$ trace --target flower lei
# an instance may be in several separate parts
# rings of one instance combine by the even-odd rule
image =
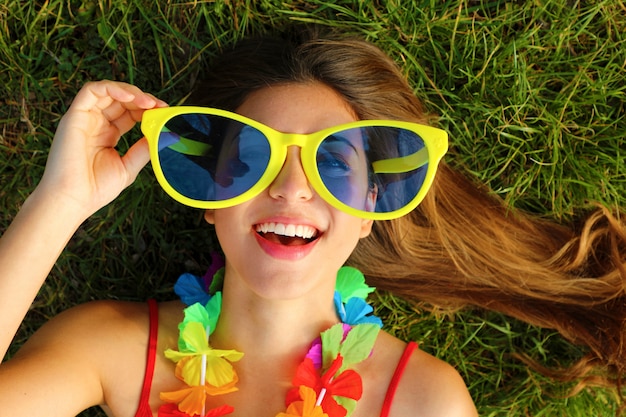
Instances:
[[[342,322],[332,326],[314,340],[309,351],[299,366],[293,379],[293,387],[288,392],[286,398],[286,412],[277,413],[276,417],[342,417],[351,415],[362,394],[362,381],[358,373],[349,368],[369,357],[382,323],[380,319],[372,314],[373,308],[364,300],[375,288],[368,287],[361,272],[351,267],[342,267],[338,273],[334,300],[338,315]],[[236,392],[237,375],[232,365],[243,357],[243,353],[233,350],[213,349],[209,343],[209,338],[215,328],[220,315],[222,298],[220,288],[223,281],[223,268],[219,268],[213,276],[211,269],[203,279],[186,273],[181,276],[175,286],[175,291],[188,306],[184,311],[185,316],[179,327],[178,350],[169,349],[165,351],[165,356],[176,363],[175,376],[188,385],[181,390],[161,393],[160,398],[167,404],[160,406],[158,417],[216,417],[226,415],[234,411],[232,406],[226,405],[206,410],[206,397]],[[213,269],[220,265],[214,257]]]

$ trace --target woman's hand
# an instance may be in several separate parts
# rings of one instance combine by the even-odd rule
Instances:
[[[79,225],[91,214],[111,201],[134,180],[141,169],[149,160],[149,151],[145,139],[138,140],[123,157],[115,149],[120,137],[140,121],[144,110],[156,107],[163,107],[167,104],[130,85],[108,81],[88,83],[79,93],[70,108],[61,121],[55,135],[43,178],[0,239],[0,337],[0,358],[4,355],[15,332],[59,255]]]
[[[149,160],[149,153],[146,139],[140,139],[122,157],[115,148],[123,134],[127,132],[141,119],[143,112],[147,109],[167,106],[164,102],[142,91],[137,87],[122,83],[109,81],[87,83],[77,95],[67,113],[63,116],[55,135],[42,181],[35,192],[49,197],[66,199],[67,204],[75,204],[85,210],[84,215],[88,216],[111,201],[126,187],[132,183],[141,169]]]

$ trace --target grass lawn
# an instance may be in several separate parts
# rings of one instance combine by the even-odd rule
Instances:
[[[530,1],[452,0],[307,1],[57,0],[39,1],[1,0],[0,15],[0,230],[4,230],[41,176],[55,127],[76,92],[85,81],[107,78],[133,83],[173,104],[182,101],[213,55],[232,41],[267,28],[300,21],[340,27],[374,41],[402,65],[417,94],[451,134],[451,148],[446,161],[483,182],[511,205],[564,222],[576,217],[594,200],[612,207],[626,207],[626,5],[624,0],[587,1],[541,0]],[[204,273],[217,242],[199,211],[186,208],[165,197],[147,167],[132,187],[82,225],[62,255],[22,327],[11,353],[43,322],[68,307],[93,299],[172,299],[172,283],[181,272]],[[556,383],[527,368],[515,355],[523,353],[547,366],[560,367],[584,355],[584,349],[570,344],[552,330],[536,328],[492,312],[468,311],[435,314],[424,308],[384,294],[375,297],[377,308],[390,330],[401,338],[419,340],[421,348],[455,365],[463,375],[482,416],[616,416],[616,394],[609,389],[587,388],[573,396],[566,396],[573,386]],[[124,139],[130,143],[140,135],[137,129]],[[103,416],[96,409],[85,411],[84,416]]]

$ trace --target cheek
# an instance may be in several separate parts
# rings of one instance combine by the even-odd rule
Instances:
[[[340,245],[351,252],[356,246],[361,238],[367,237],[370,233],[373,221],[356,217],[345,213],[341,213],[341,218],[337,218],[337,223],[334,224],[336,228],[340,223],[338,222],[343,222],[343,224],[335,237],[337,240],[337,244]],[[342,251],[345,249],[336,249]]]
[[[221,216],[217,215],[215,223],[215,232],[221,249],[225,257],[229,262],[233,262],[238,265],[241,261],[240,256],[248,250],[245,248],[239,233],[233,229],[233,225],[219,220]]]
[[[221,247],[227,257],[235,253],[242,243],[243,234],[248,231],[242,229],[242,217],[241,212],[237,210],[239,207],[233,207],[221,209],[205,211],[204,217],[207,222],[214,225],[216,234]]]

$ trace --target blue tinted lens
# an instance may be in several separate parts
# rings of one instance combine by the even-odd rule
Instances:
[[[236,197],[247,191],[258,181],[265,171],[270,157],[270,149],[268,141],[261,132],[243,123],[221,116],[201,114],[183,114],[172,118],[167,122],[160,135],[158,143],[159,153],[159,162],[166,180],[177,192],[191,199],[202,201],[218,201]]]
[[[324,185],[338,200],[351,207],[362,211],[387,213],[400,209],[412,201],[422,187],[428,166],[428,154],[423,140],[419,135],[406,129],[382,126],[373,126],[345,130],[334,134],[323,140],[317,151],[317,166]],[[393,172],[379,172],[375,169],[377,160],[387,163],[392,160]],[[421,162],[417,163],[415,155],[419,155]]]
[[[259,180],[266,170],[270,156],[270,146],[268,140],[260,131],[247,125],[239,124],[241,128],[237,134],[228,136],[222,147],[217,163],[216,176],[216,200],[224,200],[236,197],[251,189]]]

